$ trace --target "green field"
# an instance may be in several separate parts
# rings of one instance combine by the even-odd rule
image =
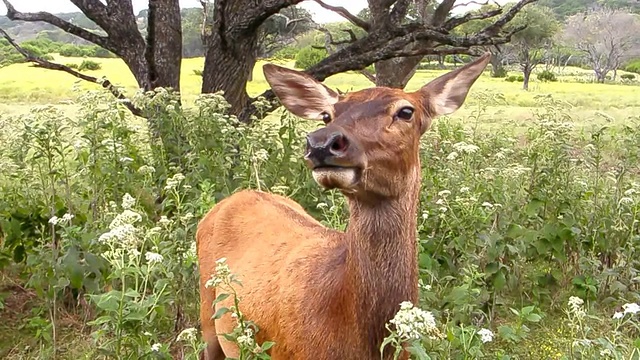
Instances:
[[[640,86],[612,84],[577,83],[575,79],[587,79],[591,73],[589,70],[568,67],[560,74],[558,82],[539,82],[533,75],[529,91],[523,91],[519,82],[506,82],[503,78],[493,79],[486,72],[471,89],[470,100],[454,117],[459,118],[466,118],[473,112],[474,98],[474,94],[487,93],[490,97],[500,94],[504,96],[503,101],[489,102],[482,125],[508,123],[518,126],[532,117],[532,112],[536,106],[536,96],[549,94],[558,100],[568,102],[572,107],[573,120],[580,124],[600,123],[612,118],[616,122],[623,122],[629,117],[638,114],[640,109]],[[73,87],[76,82],[86,89],[97,89],[98,86],[81,81],[68,74],[34,67],[29,64],[16,64],[0,69],[0,114],[26,113],[33,104],[55,104],[61,108],[65,108],[63,103],[74,99]],[[91,59],[102,64],[102,69],[86,73],[97,77],[106,76],[111,82],[125,87],[130,94],[136,91],[136,84],[132,75],[121,59]],[[201,78],[193,72],[203,67],[203,58],[183,59],[182,71],[181,90],[187,105],[200,93]],[[325,81],[328,85],[343,91],[356,90],[371,86],[370,82],[361,75],[354,73],[346,73],[332,76]],[[254,97],[267,89],[268,85],[264,79],[260,62],[255,67],[253,81],[248,84],[248,93]],[[406,90],[415,90],[444,71],[419,70],[409,83]],[[81,63],[81,58],[67,58],[57,56],[55,60],[61,63]],[[519,74],[515,71],[509,74]]]
[[[181,330],[198,327],[198,280],[193,250],[196,224],[215,203],[239,189],[256,188],[291,196],[327,226],[344,230],[347,217],[344,198],[337,192],[321,192],[301,160],[306,129],[313,124],[280,112],[250,127],[232,125],[228,116],[220,111],[220,99],[210,98],[197,102],[201,81],[194,71],[202,68],[203,59],[185,59],[182,70],[183,111],[168,106],[155,120],[166,134],[183,133],[185,138],[162,145],[149,141],[147,122],[132,117],[107,94],[72,91],[76,82],[85,90],[100,88],[61,73],[20,64],[0,68],[0,278],[0,359],[93,359],[108,353],[118,359],[192,359],[199,339],[179,340]],[[640,353],[640,328],[637,309],[622,307],[640,301],[640,83],[588,84],[589,70],[566,68],[556,82],[540,82],[533,74],[529,91],[522,91],[522,83],[490,78],[487,71],[475,84],[465,105],[451,117],[439,119],[424,137],[421,155],[423,182],[418,212],[418,236],[420,275],[423,285],[419,307],[432,312],[444,340],[423,339],[421,346],[435,359],[614,359],[637,360]],[[134,79],[120,59],[95,59],[103,68],[86,73],[125,86],[129,95],[136,91]],[[325,83],[344,92],[372,86],[362,75],[349,73],[332,76]],[[255,96],[268,88],[258,63],[247,91]],[[418,70],[407,90],[416,89],[445,71]],[[169,144],[182,150],[180,177],[163,154]],[[121,241],[114,229],[128,211],[135,234]],[[476,332],[482,327],[493,331],[493,340],[484,344]],[[49,220],[68,213],[75,217],[51,226]],[[82,59],[55,57],[59,63],[80,63]],[[13,260],[22,256],[27,260],[16,265]],[[176,99],[164,98],[163,106]]]

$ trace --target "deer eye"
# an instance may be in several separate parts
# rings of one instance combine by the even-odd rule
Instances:
[[[326,124],[327,124],[332,120],[331,115],[326,112],[322,112],[320,115],[322,116],[322,121]]]
[[[413,113],[414,113],[414,109],[410,107],[403,107],[396,113],[396,117],[399,119],[407,121],[412,119]]]

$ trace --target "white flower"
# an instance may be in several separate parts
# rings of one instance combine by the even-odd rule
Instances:
[[[166,186],[163,188],[166,190],[171,190],[175,188],[177,188],[181,181],[185,179],[184,175],[180,173],[176,173],[172,178],[167,179]]]
[[[624,314],[621,312],[615,312],[613,316],[613,319],[620,319],[624,317]]]
[[[62,222],[70,222],[75,216],[71,214],[67,213],[65,213],[62,218]]]
[[[629,197],[622,197],[620,200],[620,202],[621,204],[630,205],[634,203],[633,199]]]
[[[462,193],[466,193],[470,191],[470,188],[468,187],[462,187],[461,189],[460,187],[460,192]]]
[[[316,205],[317,210],[318,209],[321,209],[328,208],[328,205],[326,203],[322,202],[321,202]]]
[[[424,219],[428,219],[429,215],[428,210],[427,212],[426,210],[422,212],[422,218]]]
[[[484,328],[480,330],[476,333],[481,336],[481,341],[484,343],[491,342],[493,339],[494,334],[493,333],[491,330]]]
[[[48,222],[53,225],[57,225],[59,221],[59,218],[56,216],[52,216],[54,217],[50,218]]]
[[[142,221],[142,216],[138,213],[129,209],[125,209],[122,213],[118,214],[112,221],[109,226],[110,230],[125,225],[133,225],[134,223]]]
[[[161,344],[157,343],[156,343],[151,346],[151,350],[154,352],[158,352],[160,350],[161,346]]]
[[[570,309],[570,310],[575,316],[582,317],[585,315],[585,311],[581,308],[584,303],[583,299],[579,298],[580,297],[571,296],[568,301],[568,305]]]
[[[433,314],[416,307],[409,301],[405,301],[400,304],[400,309],[389,323],[395,325],[396,332],[400,338],[404,340],[419,339],[425,335],[432,335],[438,332]]]
[[[627,314],[636,314],[640,312],[640,306],[636,303],[628,303],[623,305],[624,312],[625,316]]]
[[[194,328],[187,328],[182,331],[177,337],[177,341],[194,341],[196,340],[196,336],[197,330]]]
[[[451,194],[451,191],[447,190],[443,190],[439,192],[438,191],[438,196],[441,197],[446,197]]]
[[[143,175],[147,175],[152,174],[155,172],[155,168],[151,166],[147,165],[142,165],[138,170],[139,173]]]
[[[631,188],[627,190],[623,193],[627,196],[630,196],[637,193],[637,190],[633,188]]]
[[[128,210],[132,208],[136,201],[129,193],[127,193],[123,196],[122,201],[122,208]]]
[[[172,221],[167,218],[168,217],[163,215],[158,222],[162,225],[163,225],[167,226],[171,224]]]
[[[445,158],[448,160],[454,160],[458,157],[458,153],[456,152],[452,152]]]
[[[150,263],[159,263],[163,261],[164,259],[162,255],[154,252],[146,252],[145,255],[146,260]]]
[[[473,153],[477,152],[480,148],[478,146],[464,142],[458,142],[460,143],[453,144],[454,149],[455,149],[460,152],[465,153]]]
[[[439,199],[436,201],[436,205],[444,205],[444,203],[445,203],[443,199]]]
[[[493,208],[493,204],[492,204],[488,202],[484,202],[483,201],[482,206],[488,208]]]

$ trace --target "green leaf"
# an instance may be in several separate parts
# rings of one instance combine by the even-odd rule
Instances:
[[[541,316],[537,314],[529,314],[526,316],[526,320],[532,322],[539,322],[541,320]]]
[[[532,199],[525,207],[525,212],[529,217],[533,217],[536,215],[540,208],[544,207],[544,202],[541,201],[536,199]]]
[[[230,312],[232,311],[228,308],[225,307],[218,309],[212,318],[215,319],[219,319],[225,314]]]
[[[494,288],[498,291],[504,288],[506,284],[506,278],[503,270],[502,270],[497,273],[496,274],[493,280],[493,284]]]
[[[265,341],[262,345],[261,347],[263,351],[265,351],[269,349],[275,345],[275,342],[269,341]]]
[[[225,300],[226,299],[231,295],[227,293],[222,293],[217,296],[213,303],[213,305],[215,305],[220,302]]]

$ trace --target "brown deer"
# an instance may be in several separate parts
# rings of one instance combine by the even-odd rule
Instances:
[[[225,257],[230,269],[243,284],[237,288],[240,299],[240,310],[259,327],[256,341],[275,341],[275,346],[269,350],[273,360],[340,360],[380,359],[380,344],[387,335],[385,325],[397,312],[402,301],[418,301],[418,271],[416,241],[417,209],[421,177],[419,141],[434,117],[454,112],[463,104],[472,85],[483,72],[490,59],[488,52],[469,64],[436,78],[415,92],[405,92],[400,89],[376,87],[341,95],[304,73],[270,64],[264,65],[265,78],[282,104],[292,113],[303,118],[321,120],[327,125],[307,135],[304,158],[316,182],[324,189],[339,189],[348,199],[350,218],[346,233],[325,227],[311,216],[297,203],[288,198],[264,192],[248,190],[238,192],[218,203],[200,222],[197,231],[197,252],[200,269],[201,323],[206,348],[202,358],[209,360],[238,357],[238,347],[217,334],[231,333],[236,321],[228,314],[213,322],[212,317],[219,306],[233,306],[231,297],[212,308],[216,289],[204,287],[216,268],[216,260]],[[391,349],[383,358],[389,359]]]

